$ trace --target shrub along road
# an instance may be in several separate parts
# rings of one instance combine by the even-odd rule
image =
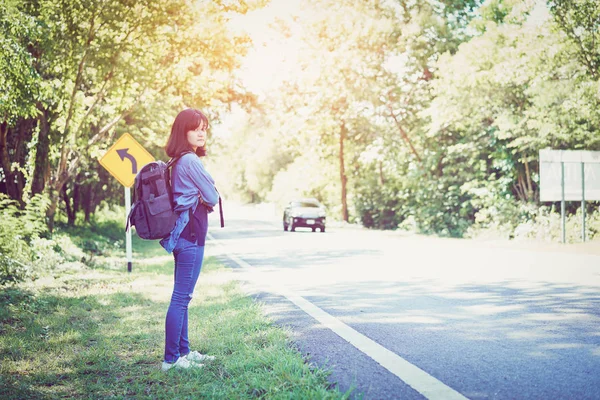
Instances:
[[[328,228],[327,234],[300,229],[296,232],[283,232],[279,222],[239,217],[228,218],[226,229],[212,228],[214,240],[208,251],[236,270],[239,279],[248,283],[247,289],[266,304],[265,310],[279,323],[291,329],[300,349],[316,363],[332,369],[330,379],[343,391],[355,388],[351,397],[420,399],[474,398],[566,398],[591,399],[600,397],[600,258],[598,241],[586,246],[587,252],[573,246],[547,245],[528,248],[522,245],[406,236],[392,232]]]

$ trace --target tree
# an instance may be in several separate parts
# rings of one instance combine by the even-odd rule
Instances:
[[[41,36],[41,32],[34,19],[19,10],[14,1],[0,3],[0,72],[0,85],[3,89],[0,95],[0,166],[2,167],[4,192],[11,198],[16,200],[23,206],[22,194],[25,183],[25,176],[23,172],[18,166],[24,164],[26,160],[25,143],[31,140],[32,127],[35,123],[34,117],[36,113],[36,101],[39,96],[40,77],[33,67],[32,62],[32,56],[29,52],[29,47],[32,41],[38,40]]]
[[[591,0],[553,0],[549,2],[552,13],[556,22],[562,31],[564,31],[574,45],[573,51],[592,79],[596,81],[600,78],[599,74],[600,62],[600,6],[597,1]]]
[[[349,221],[348,186],[348,162],[356,156],[356,143],[367,142],[371,131],[365,120],[372,111],[372,105],[377,93],[372,86],[375,76],[380,73],[381,67],[385,60],[385,48],[394,43],[391,15],[377,0],[359,4],[349,1],[314,0],[306,4],[303,18],[292,18],[286,23],[301,26],[293,29],[283,27],[282,32],[298,32],[287,39],[301,42],[298,62],[290,79],[284,83],[281,90],[282,94],[276,103],[281,104],[280,111],[292,118],[301,116],[302,137],[299,141],[301,148],[316,152],[330,163],[337,163],[340,194],[341,216],[344,221]]]
[[[3,102],[0,139],[10,138],[30,118],[32,122],[24,129],[30,137],[37,136],[36,151],[18,160],[21,169],[31,170],[31,189],[34,194],[47,189],[51,200],[47,215],[51,228],[61,197],[68,196],[75,188],[64,190],[66,184],[82,173],[81,168],[100,155],[117,131],[136,128],[136,123],[145,126],[154,126],[155,130],[144,129],[144,133],[150,136],[148,145],[163,146],[166,139],[167,114],[171,116],[185,105],[217,108],[234,100],[248,101],[246,94],[238,94],[238,89],[229,77],[247,46],[244,36],[235,36],[227,30],[227,13],[244,12],[251,6],[245,1],[231,7],[225,2],[203,1],[191,7],[186,0],[136,0],[69,2],[53,0],[37,0],[31,2],[10,4],[10,14],[3,20],[8,39],[3,42],[14,47],[24,62],[11,67],[14,74],[3,75],[2,79],[18,89]],[[12,173],[5,153],[14,154],[14,148],[0,153],[5,176]],[[35,79],[39,91],[28,91],[27,86]],[[12,197],[20,199],[24,193],[13,190]],[[30,21],[23,28],[15,29],[23,21]],[[18,71],[26,67],[30,77]],[[19,182],[9,177],[7,185]],[[7,143],[4,149],[12,144],[3,139],[0,144]]]
[[[501,209],[513,201],[536,203],[538,198],[538,166],[537,159],[539,150],[548,147],[560,149],[599,149],[600,138],[597,134],[598,100],[592,93],[595,84],[585,77],[586,65],[573,56],[573,43],[550,21],[532,23],[519,10],[516,19],[514,9],[507,11],[503,21],[486,21],[481,35],[462,45],[455,55],[447,54],[440,58],[438,78],[434,83],[434,98],[427,113],[431,116],[430,136],[438,143],[437,150],[443,159],[443,175],[454,174],[459,177],[461,192],[472,205],[475,212],[488,209]],[[461,163],[465,168],[458,170],[447,167]],[[513,215],[499,213],[496,217],[510,219]],[[514,2],[515,7],[524,3]]]

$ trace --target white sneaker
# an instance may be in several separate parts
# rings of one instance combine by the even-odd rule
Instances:
[[[173,368],[181,369],[198,368],[203,367],[203,364],[193,363],[187,360],[186,357],[179,357],[177,361],[174,363],[168,363],[163,361],[161,369],[166,372],[167,371]]]
[[[215,356],[213,356],[202,354],[197,351],[193,351],[183,357],[190,361],[194,363],[199,363],[209,361],[213,361],[215,360]]]

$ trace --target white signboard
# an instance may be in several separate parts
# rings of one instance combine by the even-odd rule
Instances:
[[[540,150],[540,201],[559,201],[563,200],[562,193],[563,171],[564,171],[564,201],[572,201],[593,200],[600,200],[600,152],[596,151],[554,150]]]

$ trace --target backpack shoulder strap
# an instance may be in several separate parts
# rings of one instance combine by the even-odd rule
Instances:
[[[183,152],[177,156],[170,159],[167,163],[167,169],[171,168],[176,162],[186,154],[192,154],[195,152],[190,151],[187,151]]]
[[[221,228],[224,228],[224,220],[222,204],[222,200],[220,194],[219,197],[219,208],[220,218]]]

